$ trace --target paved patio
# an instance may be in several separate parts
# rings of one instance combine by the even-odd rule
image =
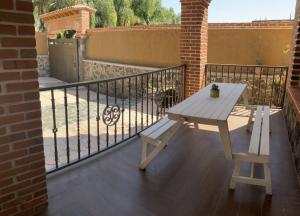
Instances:
[[[85,162],[52,175],[48,176],[48,182],[49,204],[47,216],[83,216],[101,215],[110,216],[126,215],[161,216],[169,215],[176,216],[197,216],[201,215],[214,216],[238,215],[245,216],[263,215],[282,216],[298,216],[300,211],[300,191],[291,157],[290,146],[282,111],[273,110],[271,117],[272,133],[270,138],[272,182],[273,186],[273,196],[266,196],[264,188],[256,186],[238,184],[235,191],[230,191],[228,187],[234,163],[225,158],[222,144],[216,127],[200,125],[200,130],[195,129],[192,125],[184,125],[180,128],[168,147],[151,163],[145,172],[139,170],[138,166],[140,159],[141,141],[138,137],[129,142]],[[250,135],[246,130],[248,112],[237,108],[229,118],[229,125],[234,152],[247,151],[249,145]],[[249,173],[251,165],[247,164],[242,168],[242,173]],[[261,176],[263,170],[257,165],[255,175]]]

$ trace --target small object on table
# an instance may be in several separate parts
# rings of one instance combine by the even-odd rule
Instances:
[[[220,97],[219,96],[220,90],[218,86],[219,85],[213,84],[210,91],[210,96],[214,98]]]

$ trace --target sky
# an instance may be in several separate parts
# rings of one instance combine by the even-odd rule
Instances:
[[[209,9],[209,22],[250,22],[254,20],[262,20],[269,19],[267,20],[280,19],[289,19],[290,17],[294,18],[294,11],[296,3],[296,0],[212,0]],[[175,12],[180,14],[180,0],[162,0],[164,6],[169,8],[170,7],[174,8]]]

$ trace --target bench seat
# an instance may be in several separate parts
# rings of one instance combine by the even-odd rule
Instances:
[[[169,118],[164,118],[159,121],[153,125],[142,132],[141,131],[140,135],[143,141],[142,148],[142,153],[141,158],[140,169],[144,170],[147,166],[159,153],[162,149],[168,145],[168,141],[173,137],[181,122],[176,121],[168,119]],[[152,152],[148,154],[148,145],[150,144],[155,146],[155,147],[152,151]]]
[[[237,182],[256,185],[265,186],[267,194],[272,194],[271,179],[271,173],[269,165],[270,149],[270,144],[269,140],[270,132],[270,108],[267,106],[258,106],[256,112],[255,119],[252,131],[248,153],[241,153],[233,154],[233,158],[235,162],[235,166],[231,180],[230,185],[231,190],[235,188]],[[240,170],[242,165],[244,161],[249,161],[251,164],[251,172],[249,177],[240,176]],[[263,164],[264,170],[264,179],[259,179],[254,177],[254,171],[255,163]]]

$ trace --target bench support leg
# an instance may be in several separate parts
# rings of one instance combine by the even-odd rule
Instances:
[[[154,150],[149,154],[147,154],[147,148],[149,144],[150,143],[148,143],[144,141],[143,143],[142,150],[142,157],[141,162],[139,166],[140,169],[143,170],[144,170],[148,165],[159,153],[166,145],[166,143],[162,143],[162,142],[154,148]]]
[[[230,189],[233,189],[234,190],[236,186],[236,182],[233,177],[235,176],[239,176],[240,174],[240,170],[243,163],[243,161],[239,160],[235,160],[235,164],[233,173],[230,183]]]
[[[266,163],[264,164],[264,168],[265,184],[266,192],[267,194],[272,195],[272,191],[271,178],[271,173],[270,168],[268,163]]]
[[[249,132],[252,130],[250,130],[252,122],[253,122],[254,110],[254,108],[251,108],[250,116],[249,117],[247,127],[247,131]]]
[[[197,129],[199,129],[199,124],[198,123],[194,123],[194,127]]]

